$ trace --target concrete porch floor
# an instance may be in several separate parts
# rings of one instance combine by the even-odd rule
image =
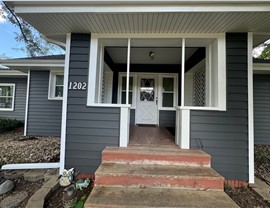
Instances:
[[[178,148],[180,147],[175,144],[175,138],[165,127],[147,126],[143,126],[131,125],[130,128],[130,135],[129,146],[144,146],[163,147]]]

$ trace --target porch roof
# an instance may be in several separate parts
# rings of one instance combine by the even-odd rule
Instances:
[[[6,0],[5,2],[19,15],[47,37],[61,43],[65,43],[65,37],[66,33],[127,33],[147,34],[160,33],[166,34],[173,33],[212,33],[235,32],[253,32],[257,34],[254,39],[254,45],[257,45],[269,38],[270,30],[270,0],[225,0],[221,1],[213,0],[171,0],[167,1],[163,0],[117,0],[89,0],[73,1],[69,0],[65,1],[61,0],[55,1],[50,0],[44,1],[27,0],[23,1],[14,1]]]

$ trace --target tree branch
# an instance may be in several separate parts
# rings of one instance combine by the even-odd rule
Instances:
[[[5,2],[2,2],[5,6],[15,19],[17,23],[24,38],[27,43],[29,41],[24,33],[22,26],[19,20],[15,14],[8,6]]]

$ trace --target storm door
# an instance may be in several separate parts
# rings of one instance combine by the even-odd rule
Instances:
[[[157,78],[154,74],[150,76],[139,76],[138,79],[138,93],[137,100],[136,119],[136,123],[139,124],[158,124],[158,97],[157,88],[158,84],[157,82]]]

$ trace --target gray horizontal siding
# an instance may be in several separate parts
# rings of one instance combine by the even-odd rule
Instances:
[[[14,107],[14,111],[0,111],[0,118],[10,118],[19,120],[24,121],[25,117],[26,96],[27,92],[27,77],[19,78],[6,78],[0,77],[0,83],[10,83],[15,84],[15,96]]]
[[[135,125],[135,109],[131,109],[130,112],[130,125]]]
[[[62,105],[62,101],[56,100],[48,100],[49,75],[51,73],[48,71],[31,71],[30,77],[29,98],[27,131],[27,135],[42,136],[60,136],[61,134]]]
[[[170,111],[160,110],[159,113],[159,126],[166,127],[173,127],[173,128],[175,127],[176,111]]]
[[[248,100],[247,77],[247,34],[227,34],[226,38],[227,66],[227,112],[207,111],[191,111],[191,147],[195,149],[199,148],[210,154],[212,157],[212,167],[229,180],[241,180],[248,181]]]
[[[270,75],[254,75],[254,135],[254,139],[255,144],[270,144]]]
[[[82,173],[94,173],[101,162],[101,151],[107,146],[119,146],[120,108],[86,107],[87,99],[87,91],[82,91],[68,90],[67,111],[66,143],[65,162],[65,167],[68,168],[74,167],[78,171]],[[72,34],[69,71],[69,81],[73,81],[88,82],[89,51],[90,43],[90,34]]]

